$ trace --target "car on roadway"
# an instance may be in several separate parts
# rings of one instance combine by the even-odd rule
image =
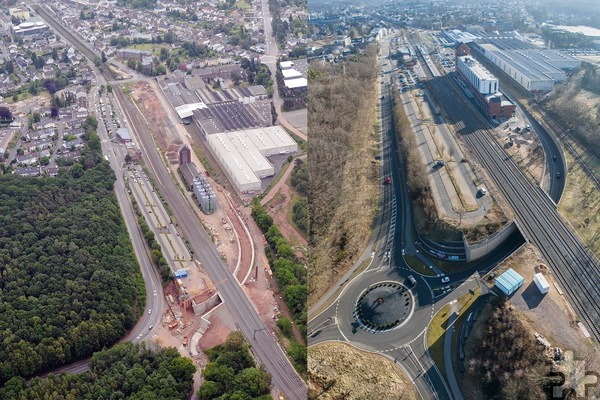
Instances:
[[[416,285],[417,283],[416,279],[413,277],[415,276],[409,275],[407,278],[410,282],[412,285]]]
[[[443,277],[441,280],[442,283],[448,283],[450,280],[450,278],[446,276],[447,277]]]
[[[558,170],[556,173],[556,177],[558,180],[561,176],[560,172]]]
[[[150,325],[149,328],[149,330],[152,330],[153,326],[154,325]]]
[[[386,177],[384,182],[387,186],[388,185],[392,183],[391,177]]]
[[[148,314],[151,314],[151,311],[153,310],[149,309],[148,312]]]
[[[556,161],[557,160],[557,156],[555,155],[553,155],[553,160]]]

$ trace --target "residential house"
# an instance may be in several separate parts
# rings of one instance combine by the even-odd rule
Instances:
[[[30,177],[39,176],[40,174],[40,168],[38,167],[24,167],[20,168],[17,168],[12,172],[13,174],[25,177]]]

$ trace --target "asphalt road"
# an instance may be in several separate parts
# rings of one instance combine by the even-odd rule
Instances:
[[[524,235],[538,247],[570,299],[572,304],[589,331],[596,340],[600,339],[600,289],[597,284],[600,279],[600,269],[597,259],[591,255],[578,237],[557,211],[554,201],[540,188],[531,183],[512,159],[491,137],[488,123],[479,110],[465,98],[452,96],[451,92],[458,89],[454,80],[447,77],[430,80],[430,86],[456,121],[461,122],[465,127],[458,132],[475,153],[480,162],[486,169],[515,212],[517,224]],[[559,179],[566,179],[564,175]]]
[[[389,72],[390,66],[383,60],[381,83],[382,96],[381,103],[382,114],[380,123],[383,133],[382,147],[384,152],[382,170],[392,178],[393,185],[383,186],[383,198],[392,200],[383,202],[384,208],[380,211],[386,215],[374,234],[380,247],[372,254],[373,260],[366,270],[351,280],[345,275],[318,304],[326,304],[328,296],[335,299],[330,306],[318,314],[313,311],[319,307],[313,307],[308,325],[309,345],[332,341],[349,343],[359,348],[376,352],[389,357],[402,367],[415,385],[423,399],[449,399],[453,398],[448,386],[429,356],[426,341],[426,330],[434,314],[445,305],[479,286],[479,276],[488,272],[525,242],[517,232],[491,254],[467,271],[451,275],[449,283],[442,283],[439,276],[424,276],[412,271],[404,261],[402,254],[418,252],[413,243],[414,232],[408,190],[405,184],[404,165],[393,128],[392,107]],[[398,282],[410,290],[412,301],[410,316],[398,328],[385,332],[374,332],[363,327],[355,316],[355,306],[360,296],[369,286],[382,281]],[[381,58],[386,56],[386,42],[383,43]],[[413,276],[417,283],[413,286],[407,278]],[[389,250],[390,257],[381,256]],[[341,286],[342,292],[336,292]]]
[[[155,179],[158,189],[163,195],[172,212],[177,228],[188,241],[194,257],[200,260],[235,320],[238,328],[250,343],[253,351],[260,363],[264,364],[271,374],[274,386],[283,392],[290,399],[306,399],[306,388],[291,365],[274,337],[260,318],[251,303],[219,254],[182,193],[173,180],[163,162],[162,157],[149,134],[148,124],[134,105],[126,99],[119,88],[115,88],[114,92],[140,148],[151,174]]]
[[[404,262],[402,257],[405,217],[411,213],[405,209],[402,167],[398,162],[398,145],[395,139],[392,111],[392,92],[389,71],[393,68],[386,59],[389,47],[389,37],[382,46],[381,107],[380,124],[384,137],[382,141],[384,157],[382,170],[391,178],[393,184],[384,186],[383,198],[387,198],[391,195],[392,202],[383,202],[390,207],[381,210],[389,215],[377,229],[382,231],[375,234],[381,238],[383,256],[375,252],[371,265],[362,273],[349,282],[344,281],[339,284],[344,287],[334,303],[318,315],[310,315],[308,330],[310,345],[331,341],[343,341],[365,350],[374,351],[390,357],[404,369],[416,386],[423,399],[450,398],[450,394],[439,372],[428,356],[424,342],[426,328],[432,316],[443,305],[434,303],[433,292],[429,284],[430,279],[435,286],[433,279],[439,282],[439,277],[428,279],[413,272]],[[400,283],[410,290],[412,302],[410,316],[398,327],[390,331],[375,333],[364,328],[355,317],[355,307],[357,300],[368,286],[382,281],[391,281]],[[407,279],[410,274],[416,277],[418,283],[413,287]],[[334,295],[330,290],[327,295]],[[460,294],[456,290],[455,297]]]
[[[191,250],[202,263],[235,320],[238,328],[249,342],[253,353],[259,362],[271,373],[273,386],[291,400],[306,400],[307,388],[290,363],[274,336],[265,325],[237,281],[232,275],[194,213],[170,175],[149,133],[148,123],[134,105],[126,99],[119,86],[112,89],[118,105],[123,112],[123,116],[137,141],[151,174],[155,179],[158,187],[171,209],[179,231],[189,241]],[[94,53],[78,38],[61,26],[45,12],[41,10],[40,14],[68,40],[87,56],[93,58]],[[139,323],[130,334],[141,340],[158,320],[158,316],[144,314],[142,319],[147,321],[144,326],[150,325],[146,331],[138,329]],[[116,192],[120,200],[125,194],[122,179],[117,172]],[[138,229],[137,235],[131,231],[134,247],[141,245],[142,239]],[[162,296],[153,296],[154,285],[146,285],[149,298],[158,298],[162,300]],[[115,156],[110,163],[119,172],[121,158]],[[98,77],[99,82],[105,82],[109,76]],[[124,210],[127,221],[134,217]],[[152,304],[152,308],[159,309],[159,305]],[[156,271],[152,268],[154,275]]]

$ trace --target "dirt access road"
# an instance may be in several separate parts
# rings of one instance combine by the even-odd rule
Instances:
[[[234,227],[238,238],[233,244],[230,240],[220,240],[219,249],[227,260],[232,272],[237,264],[238,250],[241,256],[241,265],[237,276],[242,282],[247,275],[249,280],[242,286],[271,332],[275,330],[275,316],[279,314],[279,307],[271,287],[272,273],[269,268],[264,251],[262,238],[250,215],[250,208],[241,206],[213,180],[209,177],[208,179],[218,198],[217,212],[210,215],[198,214],[211,233],[221,239],[227,238],[229,234],[224,227]],[[177,150],[181,144],[186,144],[191,148],[191,138],[158,88],[155,81],[147,80],[131,83],[132,97],[153,128],[152,132],[157,146],[164,152],[174,176],[178,177],[175,159]],[[219,321],[224,320],[220,317],[212,323],[204,335],[211,335],[210,346],[217,344],[212,331],[219,331]],[[207,173],[193,151],[192,159],[201,173]],[[251,256],[254,247],[254,263]],[[205,346],[207,341],[201,341]]]

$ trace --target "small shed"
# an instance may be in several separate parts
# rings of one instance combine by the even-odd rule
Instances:
[[[175,278],[180,279],[180,278],[184,278],[188,276],[188,270],[186,269],[179,269],[175,271]]]
[[[509,296],[519,289],[524,283],[524,278],[511,268],[505,272],[498,277],[495,282],[495,286],[499,288],[505,295]]]
[[[550,287],[547,281],[542,273],[536,273],[534,276],[534,281],[536,285],[542,294],[544,294],[548,293]]]

